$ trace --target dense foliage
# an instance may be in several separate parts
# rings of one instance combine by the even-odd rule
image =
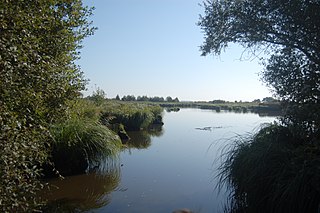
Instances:
[[[50,145],[50,135],[47,129],[51,123],[56,121],[65,116],[66,102],[78,97],[80,90],[84,88],[85,81],[80,70],[73,62],[79,57],[78,50],[81,46],[81,40],[94,32],[86,18],[91,14],[91,10],[82,6],[81,0],[7,0],[0,3],[0,114],[0,207],[2,212],[13,212],[30,211],[38,205],[35,194],[39,187],[37,180],[41,172],[39,166],[47,159],[47,149]]]
[[[219,54],[230,43],[239,43],[255,56],[262,52],[270,56],[263,60],[265,67],[261,77],[273,90],[276,97],[282,101],[284,109],[284,116],[278,124],[263,128],[255,135],[249,138],[243,138],[226,155],[226,159],[221,168],[221,182],[231,183],[231,207],[230,212],[318,212],[319,208],[320,186],[319,188],[320,174],[319,168],[320,164],[320,99],[320,0],[315,0],[212,0],[204,1],[205,14],[201,16],[199,24],[205,33],[205,41],[201,48],[203,56],[210,53]]]
[[[296,0],[283,1],[271,0],[243,0],[239,1],[235,0],[228,1],[224,0],[211,0],[204,2],[205,15],[201,16],[199,24],[205,35],[205,41],[201,48],[202,54],[206,55],[210,53],[219,54],[230,43],[238,43],[242,45],[255,56],[264,51],[272,55],[265,62],[265,69],[262,74],[263,80],[274,89],[275,94],[285,102],[285,117],[284,122],[288,124],[293,124],[300,127],[308,137],[319,138],[319,123],[320,109],[319,105],[320,77],[320,38],[319,34],[320,30],[320,1]]]

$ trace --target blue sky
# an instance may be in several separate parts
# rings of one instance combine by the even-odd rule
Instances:
[[[81,58],[77,63],[81,66],[86,78],[90,79],[85,95],[90,95],[94,89],[98,87],[104,90],[109,98],[115,97],[118,93],[121,98],[123,95],[177,97],[181,100],[209,100],[222,99],[232,101],[236,100],[249,101],[270,96],[269,90],[259,79],[258,73],[262,70],[258,60],[240,60],[243,49],[236,45],[232,45],[220,56],[200,56],[199,46],[203,43],[203,35],[200,28],[196,24],[199,19],[199,14],[203,12],[203,8],[199,6],[200,0],[84,0],[85,4],[96,8],[91,18],[98,29],[93,36],[85,39],[84,47],[81,51]]]

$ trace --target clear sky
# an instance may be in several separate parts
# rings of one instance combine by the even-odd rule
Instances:
[[[146,96],[177,97],[181,100],[210,100],[221,99],[231,101],[250,101],[270,96],[269,90],[259,79],[258,73],[263,69],[258,60],[240,60],[243,49],[235,45],[230,46],[220,57],[211,56],[202,57],[199,48],[203,41],[203,36],[200,27],[196,24],[203,9],[199,4],[202,0],[85,0],[85,4],[96,8],[91,18],[98,29],[93,36],[85,39],[84,47],[81,51],[81,59],[77,62],[85,73],[85,77],[91,80],[84,95],[90,95],[94,89],[98,87],[104,90],[108,98],[112,98],[119,94],[121,98],[124,95]]]

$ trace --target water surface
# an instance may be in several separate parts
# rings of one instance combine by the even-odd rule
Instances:
[[[161,128],[152,129],[151,133],[143,132],[131,132],[130,135],[132,139],[130,143],[120,154],[118,161],[111,163],[105,162],[104,167],[95,172],[84,175],[68,177],[64,180],[55,180],[50,183],[60,188],[46,194],[50,200],[55,200],[55,208],[68,208],[68,211],[83,212],[137,213],[146,212],[162,213],[181,208],[188,208],[196,212],[221,212],[226,199],[225,188],[219,194],[216,188],[217,180],[217,168],[220,164],[221,150],[232,142],[231,138],[241,134],[245,134],[257,130],[260,124],[273,122],[276,117],[261,117],[257,114],[250,113],[218,112],[209,110],[191,109],[183,109],[178,112],[165,112],[164,117],[165,125]]]

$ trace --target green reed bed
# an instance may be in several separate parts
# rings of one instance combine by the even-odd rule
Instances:
[[[104,104],[101,119],[103,123],[109,124],[118,123],[123,124],[126,130],[136,130],[145,129],[154,123],[162,123],[162,114],[163,110],[160,106],[156,105],[150,105],[138,103],[121,102],[113,101],[109,101]]]
[[[226,208],[226,212],[317,212],[319,207],[320,199],[320,148],[319,144],[311,144],[293,135],[288,127],[284,127],[276,124],[273,124],[262,128],[257,134],[245,138],[241,137],[237,138],[234,144],[225,155],[224,163],[220,169],[220,187],[224,184],[230,187],[230,206]]]
[[[119,127],[123,126],[127,130],[138,130],[145,129],[154,123],[159,123],[163,121],[161,116],[162,110],[161,106],[136,103],[123,103],[115,101],[111,101],[105,100],[98,104],[91,100],[85,99],[79,99],[75,102],[70,103],[68,110],[68,116],[63,120],[52,125],[50,131],[54,139],[51,145],[51,161],[53,162],[55,169],[63,175],[69,175],[86,172],[87,169],[96,164],[103,158],[115,156],[121,148],[122,144],[119,135]],[[50,173],[53,169],[50,167],[45,170],[48,176],[55,175]]]

